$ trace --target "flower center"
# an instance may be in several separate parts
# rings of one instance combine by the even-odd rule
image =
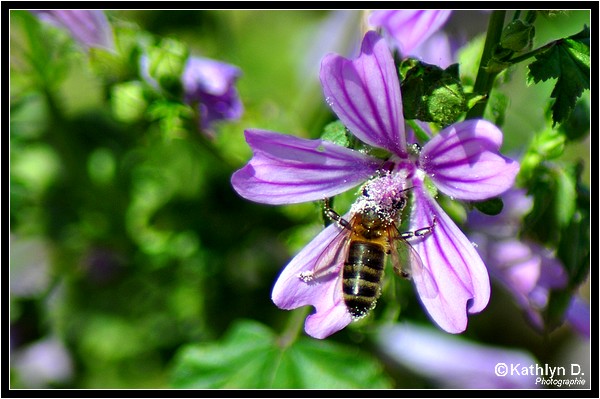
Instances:
[[[361,187],[361,195],[353,205],[351,209],[352,214],[358,213],[375,215],[386,223],[391,223],[395,221],[399,212],[403,209],[406,203],[406,185],[407,173],[403,170],[393,172],[387,171],[381,171]]]

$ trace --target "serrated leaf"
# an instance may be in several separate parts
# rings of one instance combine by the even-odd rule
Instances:
[[[550,79],[558,79],[551,94],[555,101],[552,107],[552,114],[553,124],[565,122],[574,108],[577,100],[585,90],[590,88],[590,62],[589,29],[586,25],[581,32],[568,38],[556,41],[548,50],[536,56],[536,60],[528,66],[528,81],[536,83]]]
[[[558,130],[563,134],[564,134],[567,140],[572,141],[580,140],[588,136],[590,132],[590,111],[588,103],[581,99],[576,105],[568,120],[559,126]]]
[[[172,385],[177,388],[218,388],[259,389],[263,388],[276,389],[294,389],[391,388],[390,382],[383,372],[383,368],[376,360],[361,352],[359,348],[337,344],[332,342],[301,337],[290,344],[283,344],[269,328],[253,321],[238,321],[220,342],[191,345],[183,348],[176,357],[172,379]]]

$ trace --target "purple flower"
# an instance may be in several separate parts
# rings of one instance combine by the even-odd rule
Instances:
[[[186,64],[182,77],[185,101],[191,104],[197,104],[200,117],[201,130],[208,133],[214,123],[221,120],[236,120],[243,114],[243,108],[235,84],[241,73],[240,69],[232,65],[210,59],[198,57],[190,57]]]
[[[54,337],[48,337],[16,350],[11,356],[12,366],[17,372],[20,380],[25,388],[46,388],[54,384],[63,384],[68,382],[72,379],[74,372],[74,366],[70,354],[61,341]]]
[[[369,18],[369,24],[374,27],[381,27],[386,38],[390,42],[391,48],[397,48],[401,55],[405,57],[417,55],[418,48],[429,38],[443,26],[451,14],[451,10],[380,10],[372,12]]]
[[[455,54],[455,49],[447,35],[443,32],[437,32],[429,38],[422,44],[418,48],[414,50],[412,56],[426,63],[436,65],[444,69],[456,62],[454,54]]]
[[[32,10],[31,12],[38,16],[40,19],[67,29],[78,43],[87,49],[94,47],[104,48],[112,51],[115,47],[112,29],[103,11],[99,10]]]
[[[536,243],[526,239],[517,239],[523,217],[530,211],[533,204],[532,199],[526,196],[525,189],[511,189],[502,196],[504,204],[502,212],[495,216],[484,215],[479,212],[472,212],[468,219],[468,226],[472,231],[469,235],[477,245],[477,249],[486,263],[491,274],[515,299],[517,303],[523,310],[527,318],[538,331],[544,331],[544,324],[542,313],[546,308],[551,290],[564,288],[569,280],[563,266],[550,250]],[[573,322],[576,329],[585,335],[586,325],[589,336],[589,310],[582,307],[580,302],[574,298],[565,316],[568,321]]]
[[[574,296],[571,300],[571,302],[567,310],[566,317],[567,320],[574,329],[576,331],[584,337],[590,338],[591,311],[588,303],[584,299],[579,296]]]
[[[209,136],[213,136],[213,123],[224,120],[236,120],[243,114],[243,106],[239,97],[235,84],[241,73],[238,67],[223,62],[201,57],[188,57],[182,75],[181,80],[184,91],[184,101],[198,109],[201,131]],[[158,91],[161,90],[159,83],[150,76],[148,57],[144,55],[140,60],[140,72],[145,81]]]
[[[510,187],[518,170],[517,163],[500,155],[498,151],[502,140],[502,132],[485,120],[472,120],[449,126],[428,142],[416,157],[407,151],[399,81],[390,51],[382,38],[372,31],[366,34],[358,58],[351,60],[331,53],[322,60],[320,76],[326,101],[346,127],[362,142],[388,151],[393,155],[386,161],[321,140],[308,140],[260,130],[246,130],[245,136],[255,155],[248,164],[232,176],[233,187],[244,198],[268,204],[285,204],[319,200],[339,194],[367,181],[366,185],[383,208],[398,200],[402,191],[410,187],[414,197],[410,220],[410,230],[417,230],[436,224],[432,234],[410,241],[423,261],[423,267],[411,271],[420,299],[434,321],[446,331],[456,333],[465,331],[468,313],[480,312],[487,304],[490,292],[488,273],[484,264],[470,242],[430,195],[428,180],[441,191],[458,199],[477,200],[497,195]],[[306,319],[305,329],[308,334],[317,338],[323,338],[345,327],[352,319],[342,298],[341,272],[345,257],[340,249],[349,233],[340,234],[340,227],[334,224],[325,229],[291,260],[279,277],[273,289],[272,299],[279,308],[290,309],[312,304],[317,311]],[[307,281],[317,262],[329,264],[330,273],[316,281]],[[348,220],[356,210],[355,206],[344,218]]]
[[[416,373],[424,376],[437,383],[439,388],[462,389],[508,389],[512,388],[521,389],[536,388],[536,376],[511,372],[511,366],[528,367],[539,363],[527,352],[483,345],[474,343],[460,337],[446,335],[432,329],[409,323],[383,326],[379,331],[376,337],[377,345],[393,360]],[[502,365],[507,365],[504,376]]]

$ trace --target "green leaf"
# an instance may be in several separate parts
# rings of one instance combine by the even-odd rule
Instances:
[[[488,101],[485,118],[491,121],[497,126],[503,126],[505,121],[506,111],[510,102],[508,97],[503,93],[499,90],[493,90],[488,97]]]
[[[574,110],[566,121],[559,126],[558,130],[565,135],[567,140],[572,141],[580,140],[588,136],[590,132],[590,110],[587,101],[580,100],[576,105]]]
[[[437,198],[438,202],[444,210],[456,223],[461,224],[465,223],[467,216],[467,212],[465,208],[461,202],[457,201],[452,198],[445,195],[439,195]]]
[[[163,89],[175,96],[179,97],[182,92],[181,76],[189,53],[187,47],[183,44],[173,39],[162,39],[159,45],[149,47],[148,52],[148,71],[150,76],[155,79]]]
[[[164,138],[170,139],[178,137],[185,137],[189,127],[189,123],[194,117],[194,113],[191,107],[183,103],[164,100],[159,100],[153,102],[148,108],[148,114],[151,120],[158,121],[161,132]]]
[[[171,381],[175,388],[283,389],[341,389],[364,388],[390,388],[391,384],[379,363],[356,347],[346,346],[328,341],[301,337],[292,343],[283,344],[269,328],[250,320],[237,322],[220,342],[191,345],[185,347],[177,354]]]
[[[590,263],[590,193],[589,188],[583,185],[579,181],[583,167],[582,164],[578,164],[568,169],[568,174],[574,176],[575,181],[575,206],[563,230],[562,238],[558,246],[557,254],[565,266],[569,275],[570,285],[576,287],[584,281],[589,273]],[[568,188],[570,194],[571,187]]]
[[[574,108],[578,98],[582,95],[583,91],[590,88],[590,62],[589,29],[586,25],[582,31],[568,38],[556,41],[543,53],[536,55],[536,60],[529,65],[528,82],[536,83],[550,79],[558,79],[551,94],[555,101],[552,107],[552,114],[553,124],[565,122]]]
[[[503,207],[503,202],[500,197],[496,197],[483,201],[475,201],[471,202],[473,206],[481,212],[487,215],[497,215],[502,211]]]
[[[576,179],[574,173],[574,169],[571,164],[568,168],[555,168],[556,188],[555,209],[556,219],[561,227],[568,225],[575,212],[576,202]]]
[[[561,238],[557,246],[556,254],[567,272],[568,282],[567,286],[559,290],[551,290],[548,305],[543,315],[546,327],[550,331],[561,325],[564,319],[564,315],[572,297],[577,294],[580,285],[589,277],[590,266],[590,193],[588,188],[580,184],[579,180],[583,165],[578,164],[573,172],[577,176],[575,209],[566,226],[562,229]]]
[[[575,212],[577,195],[575,169],[573,165],[558,165],[550,163],[540,163],[532,172],[528,182],[529,190],[528,194],[533,196],[534,202],[532,210],[526,217],[524,223],[526,234],[541,242],[556,246],[561,237],[561,230],[569,224]]]
[[[15,59],[20,61],[23,65],[23,74],[27,75],[27,80],[39,88],[50,90],[55,90],[67,77],[72,61],[81,57],[80,51],[67,31],[51,24],[43,22],[29,11],[16,10],[11,12],[11,18],[14,22],[14,28],[16,32],[16,37],[22,36],[21,42],[12,46]],[[11,61],[11,68],[13,68],[15,63]]]
[[[114,85],[111,90],[111,105],[113,114],[117,120],[128,123],[131,123],[142,119],[148,106],[147,100],[145,99],[143,85],[137,81],[133,81]]]
[[[416,119],[427,122],[434,122],[446,126],[456,121],[461,114],[466,111],[467,98],[458,77],[458,65],[454,64],[444,70],[436,66],[409,59],[400,66],[400,70],[403,77],[401,85],[403,100],[403,110],[405,119]]]
[[[535,33],[535,30],[533,26],[521,20],[515,20],[511,22],[503,29],[500,44],[500,46],[514,52],[518,52],[530,47]]]
[[[341,121],[337,120],[326,125],[324,129],[323,133],[321,137],[322,139],[336,144],[345,147],[350,147],[351,145],[352,137],[349,133],[346,128]]]
[[[469,91],[466,85],[472,86],[475,82],[478,70],[479,61],[484,47],[485,35],[480,35],[475,37],[458,50],[457,55],[457,60],[461,68],[460,67],[461,80],[465,86],[465,90]]]
[[[535,136],[532,141],[530,148],[540,155],[543,160],[555,159],[561,156],[564,152],[564,148],[566,137],[557,130],[547,127],[547,128]]]

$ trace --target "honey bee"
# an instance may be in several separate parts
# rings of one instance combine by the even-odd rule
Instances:
[[[428,269],[423,267],[420,257],[407,240],[411,238],[424,237],[432,233],[436,224],[435,216],[431,225],[414,231],[400,232],[397,227],[401,222],[401,214],[407,203],[406,193],[407,189],[401,190],[395,198],[384,206],[375,198],[370,198],[368,185],[362,189],[362,196],[359,200],[360,206],[356,206],[349,221],[331,209],[329,199],[325,199],[325,215],[335,222],[341,230],[318,258],[313,271],[301,274],[300,278],[307,282],[331,272],[334,265],[343,260],[343,265],[340,269],[342,280],[343,300],[354,321],[366,316],[375,306],[380,295],[387,255],[390,255],[394,272],[405,279],[410,279],[414,274],[415,278],[429,279],[425,287],[435,287],[435,283]],[[433,297],[437,294],[431,289],[425,295]]]

